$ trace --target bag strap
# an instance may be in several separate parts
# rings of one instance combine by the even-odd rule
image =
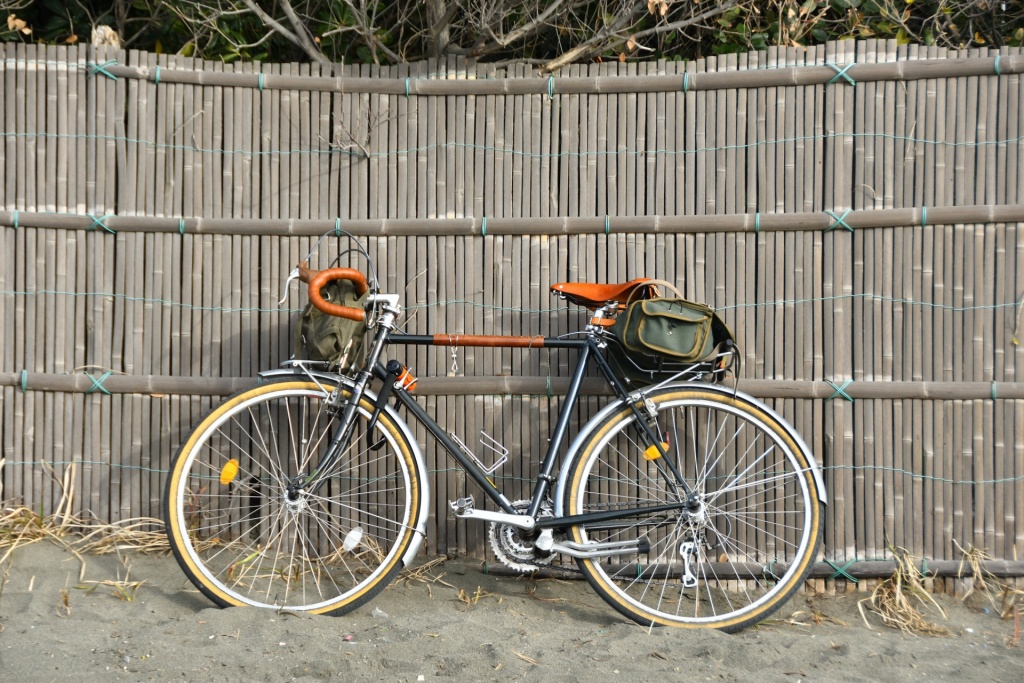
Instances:
[[[677,298],[682,299],[687,299],[676,286],[669,281],[656,279],[652,279],[645,282],[645,286],[653,287],[658,286],[663,287],[676,295]]]

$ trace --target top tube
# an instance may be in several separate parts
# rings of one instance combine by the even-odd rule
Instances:
[[[394,331],[389,336],[390,343],[426,346],[475,347],[506,348],[559,348],[580,349],[588,343],[586,337],[568,339],[538,336],[529,337],[521,336],[450,334],[415,335]]]

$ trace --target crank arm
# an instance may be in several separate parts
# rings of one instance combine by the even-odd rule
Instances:
[[[615,542],[603,542],[579,543],[572,541],[554,542],[547,548],[541,537],[536,544],[539,549],[550,552],[563,554],[576,558],[586,559],[624,554],[647,554],[651,548],[649,541],[645,536],[631,541]]]

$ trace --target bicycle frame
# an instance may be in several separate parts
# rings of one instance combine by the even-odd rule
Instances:
[[[643,427],[639,437],[648,446],[656,447],[664,455],[663,447],[649,424],[652,415],[644,417],[638,405],[644,405],[642,395],[631,395],[616,375],[601,352],[599,333],[588,328],[583,338],[572,339],[543,337],[488,337],[436,335],[408,335],[392,330],[393,317],[389,314],[378,326],[364,369],[359,372],[352,388],[352,396],[342,408],[340,427],[324,460],[316,466],[315,473],[329,470],[338,454],[342,451],[350,431],[359,397],[368,390],[369,381],[373,376],[385,382],[376,404],[380,407],[393,395],[431,434],[505,515],[525,519],[524,528],[559,529],[578,524],[608,521],[695,507],[692,502],[695,493],[678,471],[671,458],[657,458],[657,465],[668,482],[677,489],[677,502],[663,505],[562,517],[560,501],[555,501],[556,516],[538,520],[537,515],[556,480],[553,475],[586,372],[593,360],[618,401],[628,406],[638,416],[637,424]],[[416,400],[378,361],[385,347],[397,345],[443,346],[456,344],[467,346],[576,349],[579,353],[573,374],[537,476],[526,512],[516,510],[510,500],[496,487],[467,450],[447,433]],[[318,477],[311,473],[301,484],[306,486]]]
[[[583,339],[537,338],[533,347],[575,349],[580,353],[574,371],[534,485],[526,515],[535,518],[555,478],[552,473],[558,460],[558,453],[567,433],[573,410],[577,402],[585,373],[593,359],[616,396],[628,402],[629,394],[600,352],[598,340],[591,332]],[[480,468],[416,401],[408,392],[396,385],[395,394],[401,404],[424,425],[431,434],[482,489],[487,496],[507,514],[524,514],[515,510],[510,502],[494,485]],[[666,473],[680,490],[681,504],[640,509],[538,520],[536,528],[559,528],[578,523],[593,522],[630,517],[638,514],[677,509],[694,493],[676,469],[670,458],[659,459],[659,466],[664,459],[670,471]],[[405,335],[394,335],[390,343],[414,345],[436,345],[440,337]],[[645,420],[639,420],[644,429],[641,438],[649,444],[660,444]],[[630,405],[634,412],[640,412],[632,401]]]

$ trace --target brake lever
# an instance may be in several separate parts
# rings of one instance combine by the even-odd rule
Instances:
[[[290,283],[294,280],[299,279],[300,275],[299,267],[297,265],[291,272],[284,284],[281,298],[278,302],[278,305],[282,305],[286,300],[288,296],[288,290]]]

